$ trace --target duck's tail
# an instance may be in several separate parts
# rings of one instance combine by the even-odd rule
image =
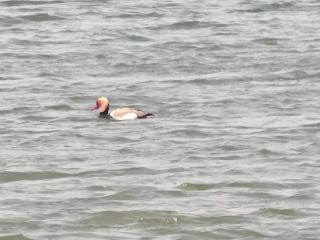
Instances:
[[[146,118],[150,116],[154,116],[154,114],[152,113],[147,113],[143,115],[138,118]]]

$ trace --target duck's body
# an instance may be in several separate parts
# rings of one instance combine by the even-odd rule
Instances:
[[[150,116],[154,115],[150,113],[146,113],[143,111],[138,109],[130,108],[124,107],[126,108],[118,108],[110,112],[111,113],[105,111],[100,113],[99,116],[99,117],[104,118],[109,118],[120,121],[123,120],[132,120],[140,118],[145,118],[149,116]]]
[[[114,110],[109,113],[109,102],[107,98],[102,97],[97,99],[95,108],[93,109],[99,109],[100,112],[99,117],[104,118],[109,118],[120,121],[125,120],[132,120],[141,118],[145,118],[149,116],[153,116],[153,114],[149,113],[147,113],[139,109],[131,108],[128,107],[118,108]]]

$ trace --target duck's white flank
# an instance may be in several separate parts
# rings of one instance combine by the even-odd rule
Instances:
[[[136,109],[126,108],[120,108],[113,110],[110,114],[111,117],[116,120],[133,120],[138,118],[138,111]]]

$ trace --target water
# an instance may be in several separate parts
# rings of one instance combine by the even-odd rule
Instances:
[[[0,240],[88,239],[319,239],[320,190],[319,184],[320,96],[320,35],[319,31],[320,3],[314,0],[292,1],[181,1],[166,0],[110,1],[97,0],[83,1],[50,0],[46,1],[6,1],[0,0],[0,147]],[[155,118],[138,121],[117,122],[100,119],[90,110],[98,96],[107,96],[111,102],[111,108],[122,106],[135,106],[155,114]]]

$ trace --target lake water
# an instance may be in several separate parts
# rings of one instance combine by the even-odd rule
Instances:
[[[320,30],[320,3],[316,0],[286,1],[266,1],[154,0],[120,1],[108,0],[72,1],[60,0],[34,1],[0,0],[0,240],[6,240],[159,239],[179,240],[220,239],[320,239],[320,183]],[[91,109],[99,95],[110,98],[111,107],[132,106],[154,113],[155,117],[142,120],[117,122],[99,118]]]

